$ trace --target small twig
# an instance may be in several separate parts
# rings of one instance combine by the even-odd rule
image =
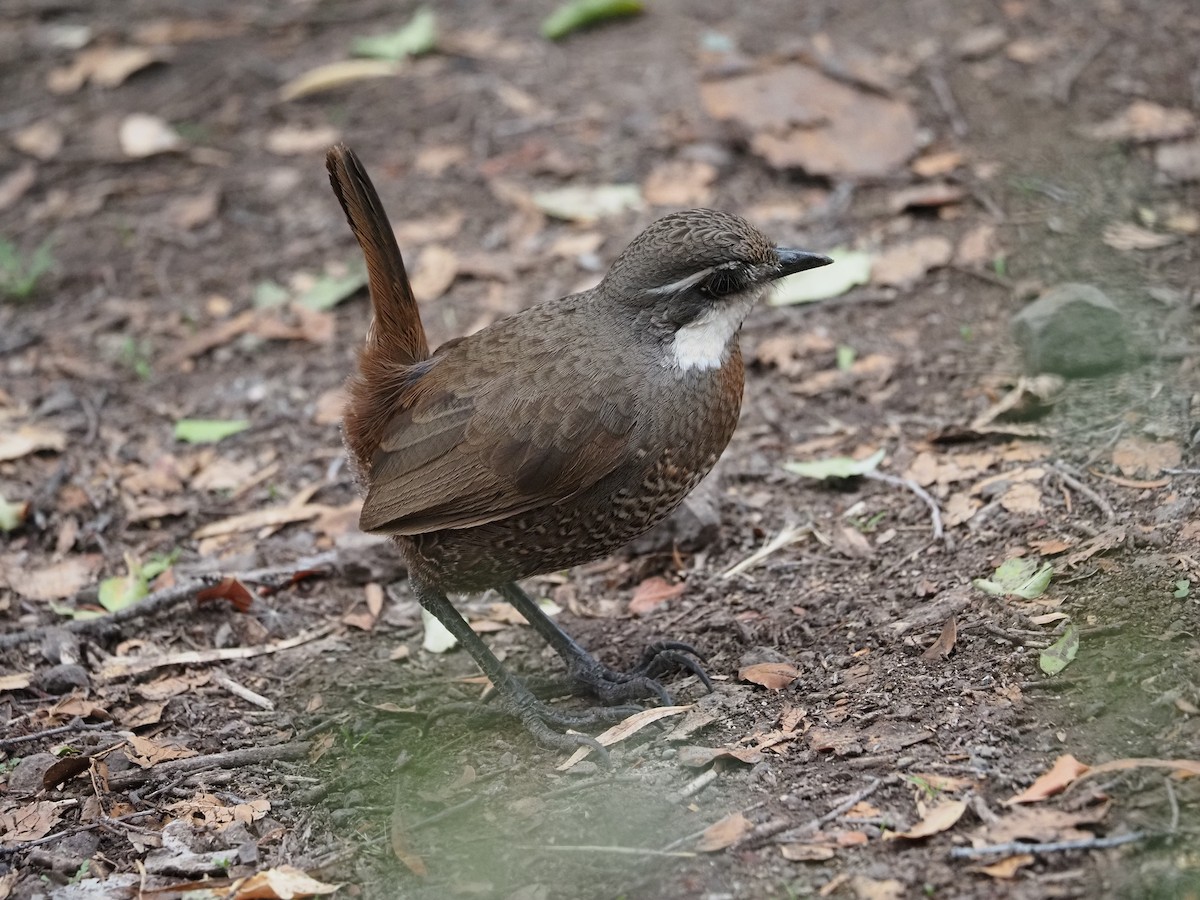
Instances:
[[[211,768],[234,768],[274,761],[297,759],[306,755],[309,749],[308,743],[293,742],[286,744],[264,747],[251,747],[201,756],[166,761],[159,763],[149,770],[134,769],[111,776],[109,784],[111,790],[121,790],[142,783],[153,778],[169,776],[178,773],[190,773]]]
[[[864,473],[864,477],[907,489],[913,493],[923,501],[930,510],[932,524],[933,540],[938,541],[942,540],[944,532],[940,509],[935,499],[923,488],[913,480],[890,474],[876,471]]]
[[[1200,469],[1190,468],[1167,468],[1165,467],[1160,469],[1160,472],[1173,475],[1184,475],[1193,476],[1200,475]]]
[[[76,717],[67,724],[20,736],[0,739],[0,749],[8,750],[20,744],[79,730],[86,731],[111,729],[111,722],[86,723],[80,717]]]
[[[233,694],[247,701],[268,711],[274,711],[275,705],[271,700],[255,692],[217,670],[212,672],[211,676],[213,681]]]
[[[1100,495],[1077,478],[1064,471],[1061,467],[1052,465],[1047,467],[1065,484],[1086,498],[1102,512],[1107,522],[1111,522],[1116,518],[1116,514],[1111,505]]]
[[[960,138],[965,137],[969,131],[969,127],[943,73],[938,69],[932,67],[927,69],[926,75],[936,99],[949,120],[953,133]]]
[[[699,855],[695,852],[685,851],[669,851],[646,848],[600,845],[564,845],[545,844],[541,845],[509,845],[516,849],[530,851],[545,851],[607,853],[626,855],[661,857],[693,858]]]
[[[115,818],[105,816],[101,819],[85,824],[79,825],[29,841],[10,845],[0,845],[0,856],[19,853],[67,837],[84,832],[131,821],[135,819],[157,814],[162,811],[156,808],[134,812]]]
[[[1180,818],[1180,810],[1178,802],[1170,777],[1167,777],[1163,780],[1171,810],[1171,817],[1168,834],[1173,834],[1177,831]]]
[[[1014,842],[976,847],[961,847],[950,849],[950,858],[974,858],[996,854],[1010,855],[1022,853],[1048,853],[1078,850],[1108,849],[1144,839],[1151,836],[1143,832],[1135,832],[1119,836],[1044,843]]]
[[[718,775],[716,767],[711,767],[691,781],[681,789],[678,795],[679,799],[686,799],[694,796],[702,791],[710,784],[717,779]]]
[[[755,849],[779,834],[786,833],[791,839],[817,831],[824,825],[840,816],[858,803],[870,796],[883,786],[897,781],[897,775],[890,775],[882,778],[876,778],[864,788],[846,797],[828,812],[796,828],[789,828],[786,821],[782,822],[782,827],[774,827],[751,835],[735,846],[735,850]]]
[[[0,636],[0,650],[40,640],[48,634],[58,631],[93,634],[100,633],[125,622],[159,614],[189,600],[199,591],[219,581],[224,577],[232,577],[244,582],[259,582],[300,571],[330,568],[337,560],[337,551],[329,551],[310,557],[301,559],[287,566],[270,567],[225,575],[214,573],[186,579],[170,587],[154,592],[140,602],[98,618],[75,620],[37,627]]]

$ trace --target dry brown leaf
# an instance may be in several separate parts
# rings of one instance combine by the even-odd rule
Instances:
[[[121,150],[125,156],[135,160],[178,150],[183,146],[183,141],[179,134],[163,119],[157,116],[145,113],[133,113],[126,116],[120,123],[118,129],[118,140]]]
[[[973,867],[969,870],[974,871],[999,879],[1006,880],[1014,878],[1020,869],[1032,864],[1035,860],[1034,855],[1025,853],[1007,857],[985,866]]]
[[[290,506],[274,507],[237,515],[211,523],[196,530],[192,535],[195,540],[257,530],[261,528],[274,528],[285,525],[314,520],[328,508],[319,504],[306,504],[299,506]]]
[[[719,820],[708,827],[703,833],[697,843],[696,849],[701,852],[716,852],[732,846],[753,830],[753,824],[740,812],[735,812]]]
[[[0,557],[0,583],[5,583],[17,594],[28,599],[40,601],[62,600],[74,595],[91,582],[103,563],[102,557],[97,554],[82,556],[71,556],[57,562],[38,566],[30,565],[27,560],[14,556]]]
[[[0,675],[0,693],[22,690],[28,687],[32,680],[32,673],[12,673],[14,674]]]
[[[445,213],[414,219],[409,219],[395,225],[394,230],[397,240],[401,247],[418,246],[435,242],[445,241],[458,235],[461,231],[465,216],[461,210],[452,210]]]
[[[653,576],[646,579],[638,585],[628,606],[629,612],[635,615],[644,615],[673,599],[680,597],[686,588],[686,583],[680,582],[674,584],[659,576]]]
[[[873,283],[885,286],[906,287],[914,284],[923,278],[932,269],[947,265],[953,259],[953,246],[949,240],[940,236],[927,236],[889,247],[872,258],[871,279]]]
[[[774,691],[782,690],[800,677],[801,673],[796,667],[786,663],[761,663],[741,668],[738,673],[739,680],[755,683]]]
[[[165,218],[175,227],[187,231],[192,230],[208,223],[215,217],[219,206],[220,194],[218,189],[214,187],[202,191],[197,194],[175,197],[167,203],[164,209]]]
[[[1011,485],[1000,497],[998,501],[1005,510],[1012,513],[1022,515],[1036,515],[1042,513],[1041,494],[1040,489],[1034,484],[1024,482]]]
[[[10,810],[0,810],[0,833],[8,844],[18,844],[23,842],[37,840],[47,835],[59,821],[63,807],[74,806],[77,801],[69,799],[52,801],[44,800],[22,805]]]
[[[1127,108],[1104,122],[1087,129],[1088,135],[1095,139],[1144,142],[1171,140],[1189,136],[1196,131],[1196,119],[1189,110],[1181,108],[1167,108],[1155,103],[1143,100],[1136,100]]]
[[[1043,35],[1045,36],[1019,38],[1011,42],[1005,49],[1005,55],[1016,62],[1027,65],[1032,65],[1055,54],[1063,43],[1057,35]]]
[[[835,854],[835,849],[826,845],[794,843],[780,845],[780,852],[784,859],[791,861],[816,862],[830,860]]]
[[[885,840],[900,839],[920,839],[945,831],[957,823],[967,809],[967,801],[955,800],[941,803],[930,809],[916,825],[904,832],[886,832],[884,836]]]
[[[1166,769],[1177,775],[1200,776],[1200,760],[1145,758],[1123,758],[1090,767],[1087,771],[1080,775],[1077,780],[1097,775],[1140,768]]]
[[[162,50],[136,46],[120,46],[104,45],[86,48],[78,52],[74,61],[68,66],[52,70],[47,77],[47,87],[52,93],[62,94],[76,92],[89,81],[98,86],[106,88],[117,87],[133,74],[165,58]]]
[[[18,150],[43,162],[51,159],[59,153],[63,144],[64,136],[62,129],[51,120],[40,120],[16,131],[12,136],[12,143]]]
[[[602,746],[607,747],[627,739],[647,726],[667,717],[677,715],[690,709],[690,706],[669,706],[648,708],[630,716],[595,737]],[[592,748],[585,746],[577,749],[568,760],[558,766],[556,771],[566,771],[592,752]]]
[[[902,900],[906,895],[905,885],[901,881],[894,879],[877,880],[861,875],[856,875],[850,878],[850,885],[855,894],[857,900]]]
[[[643,197],[650,204],[673,207],[696,207],[710,205],[712,196],[712,185],[717,175],[717,168],[708,162],[690,160],[673,160],[656,166],[650,173],[643,184]]]
[[[1073,541],[1058,539],[1046,539],[1029,541],[1029,547],[1042,556],[1053,556],[1058,555],[1071,549],[1077,544]]]
[[[836,839],[836,843],[840,846],[862,846],[869,843],[869,837],[865,832],[857,830],[849,830],[838,833]]]
[[[801,168],[814,175],[872,177],[889,175],[915,152],[917,139],[917,118],[908,104],[852,88],[805,65],[789,63],[758,72],[700,84],[701,99],[709,114],[719,120],[733,122],[749,133],[750,148],[775,168]]]
[[[1064,790],[1075,780],[1089,770],[1088,766],[1080,762],[1070,754],[1064,754],[1057,758],[1051,769],[1041,775],[1025,790],[1005,801],[1008,805],[1037,802],[1047,798]]]
[[[199,753],[188,748],[162,743],[135,734],[131,734],[126,737],[126,745],[122,748],[122,752],[129,761],[142,768],[150,768],[159,763],[171,760],[195,757]]]
[[[996,239],[996,228],[993,224],[984,223],[969,230],[960,240],[955,254],[954,261],[957,265],[968,267],[975,267],[989,264],[998,254]]]
[[[954,527],[970,520],[979,509],[983,506],[982,502],[964,492],[952,494],[946,503],[943,512],[943,521],[947,527]]]
[[[371,59],[348,59],[316,67],[289,81],[281,87],[279,93],[280,99],[286,102],[345,86],[359,81],[393,76],[397,74],[400,67],[391,61]]]
[[[1118,525],[1104,530],[1094,537],[1088,540],[1066,559],[1067,566],[1073,567],[1093,557],[1123,544],[1127,536],[1125,527]]]
[[[415,170],[420,173],[432,177],[440,177],[450,167],[460,165],[469,161],[470,156],[466,147],[461,144],[439,144],[422,147],[418,152],[413,164]]]
[[[283,865],[257,873],[236,886],[231,895],[231,900],[287,900],[335,893],[343,885],[322,882],[312,878],[301,870],[289,865]]]
[[[286,125],[268,132],[265,139],[265,147],[270,153],[280,156],[311,156],[323,152],[340,138],[339,130],[331,126],[304,127],[297,125]]]
[[[3,431],[0,435],[0,461],[8,461],[17,459],[33,453],[46,451],[60,452],[66,448],[67,434],[59,429],[47,426],[28,424],[20,424],[14,429],[6,422],[0,420]]]
[[[1138,477],[1157,476],[1162,468],[1174,468],[1180,465],[1182,457],[1180,445],[1172,441],[1156,441],[1133,436],[1122,438],[1112,450],[1112,460],[1122,474],[1128,477]]]
[[[930,661],[948,657],[954,648],[957,636],[957,626],[955,616],[947,619],[938,638],[922,655],[923,659]]]
[[[758,748],[739,748],[735,747],[715,748],[687,745],[678,748],[676,760],[682,765],[692,768],[700,768],[708,765],[717,759],[730,758],[749,765],[756,764],[762,760],[763,756],[762,750]]]
[[[1102,232],[1102,239],[1105,244],[1120,251],[1150,250],[1165,247],[1180,240],[1179,235],[1158,233],[1132,223],[1119,221],[1108,224]]]
[[[1078,826],[1098,823],[1106,816],[1110,803],[1102,806],[1071,812],[1043,806],[1018,806],[1006,815],[978,830],[973,840],[977,843],[997,844],[1020,840],[1043,842],[1066,840],[1080,840],[1092,837],[1090,832],[1083,830]]]
[[[933,182],[933,183],[917,185],[894,192],[889,199],[889,207],[894,212],[902,212],[909,209],[921,209],[934,208],[961,202],[968,194],[963,186],[946,182]]]
[[[432,301],[442,296],[453,283],[458,273],[458,262],[456,254],[445,246],[438,244],[431,244],[422,250],[411,277],[411,282],[414,295],[422,301]]]
[[[959,151],[951,150],[926,153],[914,160],[910,165],[911,170],[917,175],[924,178],[931,178],[946,175],[963,165],[964,156]]]
[[[268,800],[262,799],[230,804],[213,794],[205,793],[198,793],[176,803],[168,804],[166,808],[180,816],[202,821],[207,826],[213,828],[221,828],[237,822],[246,825],[264,818],[271,810],[271,804]]]

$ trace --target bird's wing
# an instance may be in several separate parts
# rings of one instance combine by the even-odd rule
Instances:
[[[573,395],[565,385],[579,383],[580,371],[559,352],[535,352],[527,347],[513,365],[482,370],[453,352],[430,368],[402,400],[373,460],[360,525],[366,531],[405,535],[476,526],[561,501],[595,484],[621,463],[637,418],[634,391],[617,375],[609,391],[592,386]]]

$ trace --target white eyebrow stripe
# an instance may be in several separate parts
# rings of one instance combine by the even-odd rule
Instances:
[[[688,289],[696,284],[714,271],[714,267],[710,267],[663,286],[651,289],[648,293],[656,295],[667,295],[677,293]]]

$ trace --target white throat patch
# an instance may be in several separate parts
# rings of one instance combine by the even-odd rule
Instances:
[[[730,344],[746,316],[763,291],[759,289],[751,291],[709,309],[692,322],[678,329],[672,343],[672,361],[682,373],[695,369],[703,371],[719,368],[728,358]]]

